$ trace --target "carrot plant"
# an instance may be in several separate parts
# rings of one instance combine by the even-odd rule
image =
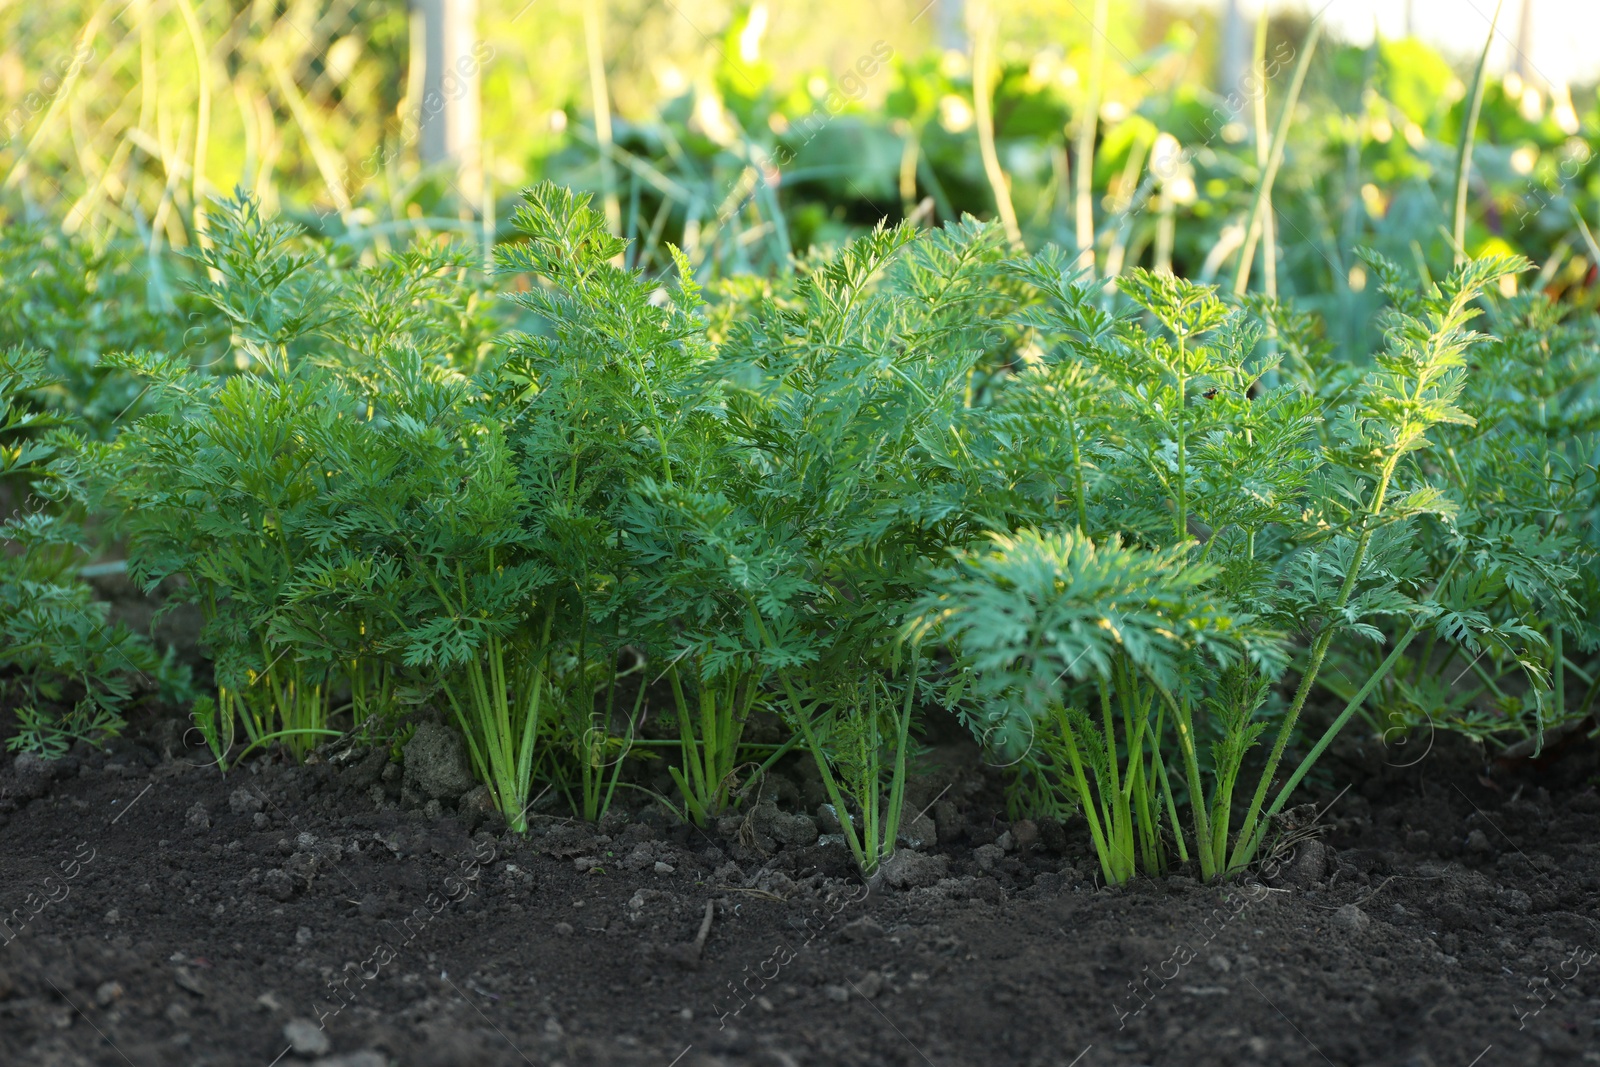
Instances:
[[[160,688],[168,698],[180,697],[188,688],[188,676],[123,623],[109,620],[109,605],[94,600],[79,571],[91,548],[81,524],[73,520],[76,507],[71,459],[79,440],[69,427],[73,420],[45,409],[40,397],[59,382],[49,371],[44,352],[11,348],[0,351],[0,500],[18,501],[0,523],[0,669],[14,674],[20,728],[7,746],[59,757],[75,739],[98,741],[121,732],[123,710],[139,690]]]
[[[798,277],[733,321],[719,349],[717,371],[723,382],[736,469],[696,503],[705,541],[721,553],[719,589],[727,608],[722,633],[771,677],[774,701],[810,752],[858,866],[869,875],[896,846],[913,718],[934,679],[930,659],[897,639],[921,592],[926,570],[972,531],[946,466],[958,443],[974,376],[992,337],[983,320],[1004,301],[996,286],[1004,239],[995,229],[971,223],[920,237],[910,228],[881,229],[844,247],[834,259],[802,264]]]
[[[283,223],[264,220],[253,203],[243,198],[219,207],[212,246],[196,253],[207,275],[195,288],[231,332],[228,367],[192,367],[182,355],[123,354],[107,362],[145,376],[154,410],[92,457],[102,499],[119,513],[130,544],[130,572],[150,590],[176,576],[172,595],[198,603],[206,623],[202,637],[215,659],[216,695],[196,707],[200,728],[223,756],[241,727],[250,746],[281,740],[302,755],[320,738],[338,733],[329,719],[344,700],[358,721],[391,712],[396,675],[387,653],[392,619],[339,591],[357,573],[383,575],[385,559],[355,552],[350,484],[383,464],[391,424],[379,410],[372,368],[408,384],[447,374],[438,347],[416,344],[423,331],[403,313],[381,322],[370,313],[379,295],[395,296],[396,269],[349,273]],[[413,257],[396,268],[412,278],[407,304],[460,301],[461,294],[429,285],[457,265]],[[418,355],[408,372],[402,352]]]
[[[1025,715],[1059,732],[1071,767],[1065,783],[1082,801],[1108,881],[1163,866],[1163,817],[1173,845],[1208,878],[1234,873],[1255,859],[1275,814],[1325,747],[1423,630],[1460,642],[1534,638],[1526,602],[1511,598],[1499,619],[1474,610],[1463,591],[1554,578],[1548,547],[1499,543],[1467,525],[1431,450],[1439,434],[1474,421],[1461,407],[1467,353],[1484,339],[1467,328],[1485,288],[1522,265],[1504,258],[1472,261],[1437,286],[1413,293],[1386,261],[1370,259],[1396,303],[1386,320],[1388,342],[1368,370],[1343,375],[1342,390],[1327,397],[1293,374],[1278,374],[1278,349],[1264,350],[1260,322],[1192,282],[1135,272],[1124,287],[1145,321],[1104,311],[1098,294],[1069,275],[1059,255],[1042,254],[1013,268],[1040,296],[1014,316],[1038,346],[1038,363],[1004,383],[992,417],[1000,427],[1036,425],[1041,406],[1055,405],[1062,438],[994,455],[1009,484],[1051,490],[1030,512],[1072,533],[1027,532],[1002,538],[989,552],[968,552],[938,579],[929,617],[941,621],[995,715]],[[1280,785],[1279,766],[1334,642],[1383,641],[1392,623],[1399,633],[1319,742]],[[1236,829],[1235,794],[1249,751],[1270,730],[1274,739]],[[1298,680],[1282,711],[1268,716],[1270,684],[1286,672]],[[1174,800],[1186,797],[1189,828],[1179,826]],[[1431,538],[1448,550],[1418,551]]]
[[[1594,588],[1593,511],[1597,423],[1592,399],[1600,371],[1592,356],[1593,328],[1569,317],[1540,293],[1490,301],[1487,310],[1496,335],[1475,346],[1459,404],[1472,420],[1439,428],[1436,447],[1422,459],[1431,474],[1461,506],[1449,528],[1435,524],[1421,528],[1417,546],[1436,569],[1461,549],[1472,579],[1453,582],[1440,602],[1441,620],[1398,661],[1372,695],[1374,727],[1388,732],[1428,724],[1460,730],[1478,738],[1529,736],[1538,744],[1546,727],[1586,714],[1593,695],[1593,679],[1572,658],[1597,647],[1591,594]],[[1322,674],[1322,684],[1342,700],[1354,694],[1352,679],[1369,673],[1378,650],[1358,645],[1329,653],[1340,669]],[[1411,299],[1391,268],[1381,272],[1386,291],[1399,308]],[[1567,678],[1577,679],[1579,691],[1568,693]]]
[[[1531,705],[1535,731],[1570,707],[1565,678],[1597,688],[1563,644],[1591,642],[1594,624],[1571,590],[1593,567],[1574,561],[1592,535],[1592,361],[1536,298],[1497,307],[1498,340],[1469,329],[1486,296],[1520,261],[1472,260],[1439,283],[1413,287],[1381,256],[1367,259],[1388,303],[1384,346],[1362,365],[1335,359],[1300,313],[1265,300],[1232,303],[1207,286],[1134,269],[1110,295],[1057,250],[1016,251],[995,226],[884,227],[770,280],[726,286],[708,306],[681,256],[667,281],[626,268],[626,247],[583,196],[546,184],[528,192],[497,265],[513,282],[497,313],[523,327],[496,334],[467,254],[419,246],[361,265],[304,241],[242,200],[217,211],[197,294],[232,331],[224,367],[133,353],[114,362],[147,378],[152,408],[114,443],[82,447],[86,485],[120,513],[134,575],[200,603],[216,665],[216,698],[197,712],[218,752],[280,740],[302,755],[318,738],[429,703],[461,727],[475,772],[516,830],[542,777],[561,787],[584,819],[603,817],[639,744],[677,748],[671,772],[685,816],[704,825],[737,804],[743,785],[795,744],[810,754],[858,867],[870,876],[897,846],[918,717],[930,701],[954,708],[981,737],[1025,747],[1027,788],[1048,807],[1081,806],[1108,882],[1191,862],[1208,879],[1236,874],[1256,859],[1276,814],[1338,731],[1369,704],[1383,713],[1425,691],[1463,707]],[[1300,762],[1282,767],[1316,694],[1344,703]],[[794,734],[759,766],[744,730],[757,714],[775,713]],[[673,737],[641,738],[654,700],[667,705]],[[1423,682],[1459,661],[1481,687]]]

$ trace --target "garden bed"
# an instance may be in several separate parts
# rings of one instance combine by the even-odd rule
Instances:
[[[869,894],[842,846],[805,843],[815,831],[795,817],[815,785],[779,774],[753,816],[706,833],[652,813],[609,817],[602,833],[566,818],[537,816],[527,837],[493,833],[495,818],[475,810],[429,818],[382,755],[297,766],[263,757],[222,776],[163,732],[44,765],[28,757],[0,774],[0,882],[16,936],[0,950],[0,1061],[9,1064],[338,1064],[347,1067],[519,1064],[986,1065],[1511,1064],[1600,1062],[1599,801],[1594,747],[1569,751],[1553,766],[1485,769],[1477,749],[1441,736],[1425,758],[1351,741],[1334,750],[1319,801],[1324,836],[1298,844],[1267,884],[1207,886],[1181,875],[1104,889],[1082,825],[1007,824],[995,777],[967,746],[942,746],[911,796],[929,814],[908,831],[938,838],[901,854]]]

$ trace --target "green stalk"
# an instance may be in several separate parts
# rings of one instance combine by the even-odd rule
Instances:
[[[1498,0],[1485,43],[1475,70],[1468,111],[1462,130],[1456,161],[1456,175],[1453,236],[1455,263],[1458,267],[1469,259],[1465,249],[1468,188],[1476,128],[1480,116],[1486,81],[1485,74],[1490,47],[1494,39],[1503,1]]]
[[[718,806],[724,778],[720,772],[722,760],[720,746],[724,737],[721,730],[722,709],[727,707],[726,701],[718,702],[716,690],[704,686],[700,700],[702,727],[704,738],[702,749],[705,766],[705,782],[709,803]]]
[[[1247,289],[1256,245],[1263,233],[1263,219],[1269,204],[1271,189],[1285,152],[1288,130],[1322,27],[1321,16],[1313,19],[1296,65],[1289,90],[1275,131],[1265,170],[1257,187],[1232,288],[1235,296],[1242,296]]]
[[[1152,751],[1155,758],[1155,765],[1170,824],[1173,830],[1180,861],[1186,864],[1190,859],[1183,835],[1182,826],[1177,814],[1175,802],[1169,781],[1164,759],[1160,757],[1159,748]]]
[[[1414,618],[1409,628],[1390,653],[1352,698],[1309,753],[1302,760],[1278,794],[1258,825],[1255,816],[1276,764],[1275,759],[1264,772],[1247,820],[1241,827],[1240,836],[1228,866],[1230,872],[1237,872],[1253,859],[1265,835],[1269,819],[1281,810],[1294,789],[1375,688],[1386,678],[1422,627]],[[1444,588],[1455,568],[1466,556],[1464,548],[1452,561],[1441,576],[1428,600],[1433,601]],[[1275,750],[1275,755],[1282,755],[1280,748]]]
[[[1559,723],[1565,711],[1564,659],[1563,644],[1563,634],[1559,624],[1553,624],[1551,641],[1553,664],[1552,676],[1553,692],[1553,702],[1555,713],[1555,721]]]
[[[869,699],[869,711],[871,727],[867,773],[862,777],[872,791],[872,796],[864,795],[859,798],[863,821],[864,851],[875,867],[882,854],[881,824],[879,807],[880,799],[876,794],[877,786],[881,779],[880,757],[881,741],[878,731],[879,716],[878,711],[879,694],[874,686]]]
[[[895,765],[891,782],[889,808],[886,818],[886,839],[891,854],[896,846],[904,799],[906,770],[906,754],[909,743],[909,728],[917,681],[917,669],[920,647],[913,646],[909,672],[909,682],[900,720],[895,753]]]
[[[779,669],[778,674],[779,680],[821,776],[825,788],[837,814],[847,843],[863,874],[870,876],[876,869],[876,862],[864,851],[827,759],[826,753],[818,740],[787,670]],[[762,643],[768,647],[773,647],[774,643],[754,604],[749,604],[751,617]]]
[[[1100,686],[1100,697],[1102,716],[1102,726],[1106,750],[1109,782],[1102,798],[1103,805],[1109,801],[1110,806],[1106,812],[1106,823],[1121,856],[1125,848],[1131,848],[1131,834],[1128,841],[1124,842],[1125,807],[1121,789],[1115,733],[1115,724],[1112,709],[1109,685],[1103,682]],[[1128,858],[1131,866],[1131,853]]]
[[[1390,671],[1421,628],[1414,622],[1388,656],[1330,725],[1316,744],[1291,775],[1248,838],[1242,833],[1230,864],[1230,874],[1241,870],[1253,860],[1263,841],[1271,820],[1284,806],[1289,796],[1379,683]]]
[[[1070,723],[1063,706],[1058,706],[1057,718],[1066,746],[1073,773],[1073,779],[1079,795],[1081,808],[1088,823],[1102,872],[1108,884],[1120,884],[1127,879],[1120,877],[1112,864],[1112,856],[1106,833],[1087,781]]]
[[[875,861],[869,863],[869,855],[863,850],[848,809],[843,800],[823,749],[818,741],[786,671],[779,671],[779,677],[785,691],[785,695],[799,720],[803,736],[818,768],[828,795],[841,824],[846,841],[864,874],[870,875],[876,866]]]
[[[1202,877],[1208,880],[1217,874],[1213,854],[1212,836],[1205,801],[1187,698],[1180,704],[1166,688],[1150,676],[1149,680],[1174,715],[1174,727],[1178,734],[1190,788],[1189,802],[1194,818],[1196,833],[1196,849],[1201,861]]]
[[[677,783],[696,824],[702,826],[706,825],[707,814],[702,799],[705,795],[705,783],[689,713],[687,698],[683,689],[675,662],[668,670],[667,675],[674,697],[679,725],[682,761],[685,769],[670,768],[669,772]]]
[[[1175,519],[1175,538],[1177,543],[1182,543],[1188,538],[1187,523],[1186,478],[1186,398],[1187,378],[1185,365],[1187,357],[1186,337],[1178,336],[1178,356],[1176,376],[1177,380],[1176,429],[1177,456],[1176,471],[1177,485]]]
[[[1154,798],[1149,783],[1152,779],[1145,770],[1143,750],[1144,738],[1148,737],[1152,763],[1157,767],[1161,766],[1160,744],[1164,731],[1165,706],[1157,702],[1157,720],[1152,732],[1147,726],[1147,711],[1141,698],[1140,702],[1140,742],[1138,746],[1139,779],[1138,794],[1140,823],[1143,837],[1148,843],[1149,857],[1146,873],[1159,874],[1164,868],[1164,857],[1161,853],[1159,834],[1160,805],[1151,803]]]
[[[1125,789],[1131,802],[1130,829],[1136,832],[1140,860],[1147,874],[1157,874],[1159,867],[1155,841],[1152,837],[1153,824],[1150,815],[1143,760],[1143,748],[1141,743],[1137,750],[1130,746],[1128,774],[1125,781]]]
[[[1347,603],[1354,590],[1374,528],[1372,523],[1381,513],[1391,478],[1401,453],[1395,451],[1385,463],[1354,552],[1350,568],[1329,614],[1329,622],[1315,642],[1294,698],[1279,731],[1240,830],[1240,839],[1228,868],[1237,869],[1246,842],[1255,831],[1260,811],[1283,753],[1312,688],[1336,629],[1332,621]]]
[[[1068,431],[1071,437],[1072,451],[1073,485],[1080,532],[1088,537],[1088,528],[1086,506],[1086,497],[1080,441],[1075,420],[1068,420]]]

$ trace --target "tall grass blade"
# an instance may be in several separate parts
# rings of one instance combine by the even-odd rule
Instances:
[[[1494,39],[1504,0],[1498,0],[1488,33],[1474,73],[1467,116],[1464,121],[1457,153],[1453,237],[1455,265],[1459,266],[1466,262],[1468,257],[1465,249],[1468,188],[1476,129],[1479,120],[1485,88],[1485,72],[1490,49]]]
[[[1301,50],[1273,138],[1265,169],[1258,183],[1233,284],[1233,293],[1240,297],[1247,290],[1256,244],[1262,237],[1264,216],[1269,209],[1271,188],[1284,155],[1288,131],[1322,27],[1322,22],[1320,16],[1312,21]]]
[[[1268,9],[1263,5],[1257,21],[1254,44],[1253,65],[1255,83],[1252,89],[1257,165],[1263,174],[1269,161],[1268,124],[1266,103],[1267,89],[1266,63],[1265,59],[1269,16]],[[1262,223],[1262,248],[1263,290],[1269,298],[1277,298],[1277,259],[1275,215],[1270,190],[1266,193],[1266,208]]]

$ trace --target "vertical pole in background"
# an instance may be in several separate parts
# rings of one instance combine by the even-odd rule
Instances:
[[[1521,79],[1524,85],[1535,85],[1541,80],[1531,61],[1531,54],[1534,48],[1533,21],[1534,0],[1522,0],[1511,68]]]
[[[1251,48],[1251,32],[1241,9],[1241,0],[1226,0],[1222,18],[1218,91],[1224,98],[1234,93],[1242,86]]]
[[[937,6],[937,35],[939,48],[948,51],[966,52],[967,47],[966,29],[968,17],[965,0],[932,0]]]
[[[418,121],[421,160],[424,165],[445,167],[463,213],[473,213],[481,198],[480,85],[476,30],[477,0],[414,0],[422,22],[423,52],[423,79]]]

